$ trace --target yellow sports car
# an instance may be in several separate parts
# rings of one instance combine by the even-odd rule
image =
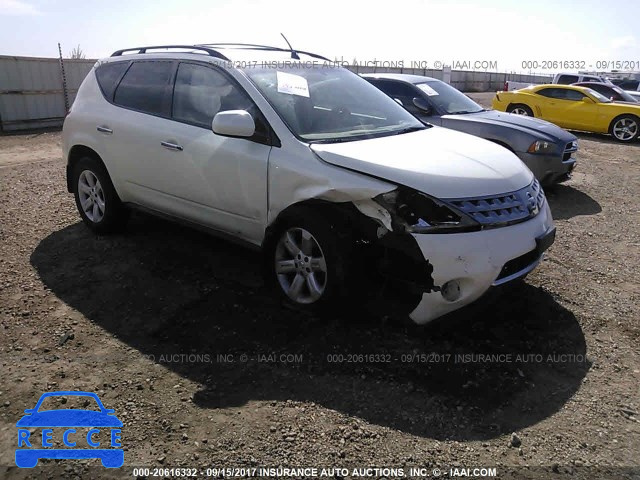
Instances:
[[[493,99],[492,105],[495,110],[536,117],[549,121],[563,128],[599,133],[609,133],[618,140],[624,142],[631,142],[638,138],[640,131],[640,105],[614,103],[601,94],[589,88],[576,86],[565,85],[545,84],[508,92],[499,91]]]

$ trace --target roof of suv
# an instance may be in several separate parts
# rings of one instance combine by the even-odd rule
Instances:
[[[209,56],[222,61],[275,62],[332,62],[327,58],[314,53],[298,50],[263,45],[247,44],[219,43],[217,44],[177,45],[168,45],[137,47],[118,50],[111,55],[112,58],[133,55],[137,56],[146,55],[173,57],[188,55]]]

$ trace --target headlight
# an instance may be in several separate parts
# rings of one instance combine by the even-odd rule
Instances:
[[[394,230],[402,229],[407,232],[416,233],[449,233],[465,231],[480,230],[480,224],[464,213],[438,200],[420,192],[410,189],[401,187],[393,191],[379,195],[373,199],[391,213]]]
[[[527,149],[528,153],[537,154],[552,153],[556,149],[556,145],[551,142],[543,140],[537,140],[531,144],[531,146]]]

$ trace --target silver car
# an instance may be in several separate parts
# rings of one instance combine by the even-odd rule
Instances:
[[[552,123],[540,119],[485,109],[453,87],[437,79],[423,76],[404,74],[363,74],[364,78],[402,105],[411,113],[423,122],[445,127],[481,137],[499,144],[515,153],[531,170],[543,186],[548,186],[568,179],[576,164],[575,154],[578,148],[577,137]]]

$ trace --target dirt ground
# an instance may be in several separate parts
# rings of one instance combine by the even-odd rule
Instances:
[[[423,328],[407,327],[366,314],[317,318],[284,308],[263,288],[257,254],[189,229],[135,213],[126,234],[98,238],[82,226],[71,195],[66,192],[59,132],[0,137],[0,478],[96,478],[104,476],[131,478],[133,466],[163,467],[198,468],[197,478],[222,477],[210,468],[255,467],[341,467],[352,468],[387,467],[397,470],[375,474],[398,479],[397,469],[425,468],[423,479],[452,473],[455,468],[495,467],[499,478],[629,478],[640,469],[640,348],[638,267],[640,263],[640,143],[622,146],[603,136],[580,134],[579,163],[572,179],[547,193],[559,233],[543,264],[524,282],[497,297]],[[97,461],[42,461],[33,471],[15,468],[16,422],[46,391],[79,390],[94,392],[121,420],[126,470],[105,470]],[[490,95],[471,95],[486,103]]]

